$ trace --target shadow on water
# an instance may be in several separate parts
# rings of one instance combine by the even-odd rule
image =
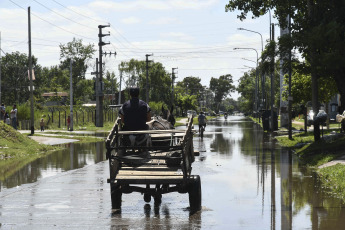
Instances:
[[[94,164],[99,162],[105,160],[105,148],[104,141],[91,143],[72,143],[61,145],[64,149],[56,151],[50,154],[34,160],[30,162],[29,159],[27,163],[24,159],[23,164],[13,168],[0,168],[1,175],[0,192],[2,189],[15,187],[23,184],[36,182],[39,179],[58,174],[58,173],[83,167],[86,165]],[[9,161],[7,165],[12,165]]]

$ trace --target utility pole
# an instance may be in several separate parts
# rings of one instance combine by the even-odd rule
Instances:
[[[99,44],[98,42],[99,48],[99,61],[97,64],[99,65],[96,77],[96,79],[98,78],[99,85],[96,84],[96,127],[103,127],[103,81],[102,77],[103,71],[103,67],[102,54],[103,56],[102,48],[105,44],[106,45],[111,43],[106,43],[102,41],[102,37],[111,35],[109,33],[107,34],[102,34],[102,29],[106,27],[110,27],[110,25],[100,25],[98,26],[99,30],[99,35],[98,33],[99,40]],[[97,103],[98,100],[98,105]]]
[[[271,76],[271,130],[273,133],[274,129],[274,72],[275,66],[274,68],[275,62],[275,45],[274,47],[272,56],[272,60],[271,67],[272,65]],[[274,23],[271,24],[272,28],[272,39],[273,43],[275,42],[274,35]]]
[[[34,113],[33,96],[33,91],[32,66],[31,48],[31,20],[30,11],[30,7],[28,7],[28,37],[29,55],[29,70],[30,88],[30,93],[31,111],[31,135],[35,134],[34,133]]]
[[[99,64],[98,66],[99,62],[97,57],[96,59],[96,72],[92,72],[91,74],[96,75],[95,80],[95,88],[96,104],[96,118],[95,122],[97,127],[99,126],[97,126],[98,122],[97,124],[97,119],[99,116],[100,109],[99,111],[98,106],[100,103],[100,98],[99,93],[100,95],[100,90],[99,73]]]
[[[289,91],[288,102],[288,136],[291,141],[292,139],[292,118],[291,114],[292,110],[292,99],[293,101],[291,90],[291,83],[292,65],[292,53],[291,53],[292,48],[290,46],[289,49],[289,84],[289,88],[288,93]],[[291,18],[289,14],[289,25],[288,23],[289,30],[289,34],[291,40]]]
[[[118,103],[120,106],[121,102],[121,91],[122,77],[122,70],[119,66],[120,76],[119,91]]]
[[[171,103],[172,107],[174,104],[174,82],[176,77],[175,76],[174,70],[179,68],[177,66],[176,68],[172,68],[172,88]]]
[[[150,60],[148,60],[149,55],[150,56],[153,56],[153,54],[148,54],[144,55],[146,56],[146,102],[148,105],[149,101],[149,84],[148,75],[148,71],[149,65],[148,67],[149,62],[153,62]]]
[[[70,59],[70,131],[73,131],[73,89],[72,68],[72,63],[73,61],[71,57]]]

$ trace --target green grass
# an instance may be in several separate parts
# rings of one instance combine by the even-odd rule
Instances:
[[[327,187],[335,195],[343,200],[345,200],[345,179],[344,181],[345,175],[345,165],[337,164],[338,165],[323,168],[319,170],[318,171],[318,175],[319,175],[322,182],[323,186]]]
[[[0,160],[12,158],[27,157],[40,154],[55,149],[55,147],[50,146],[46,145],[42,145],[32,140],[27,136],[20,133],[14,129],[10,126],[0,122]]]
[[[322,139],[316,142],[314,140],[313,132],[308,132],[307,134],[303,133],[295,134],[291,140],[286,136],[281,136],[276,138],[282,146],[288,147],[292,147],[296,149],[296,153],[304,164],[311,168],[315,168],[317,172],[323,185],[328,188],[333,195],[335,195],[345,201],[345,182],[343,178],[345,177],[345,166],[338,164],[334,166],[331,166],[320,169],[316,169],[319,166],[336,159],[345,154],[345,137],[341,137],[337,139],[329,141],[326,141]],[[297,143],[305,143],[304,147],[296,148]],[[327,135],[331,130],[326,130],[323,135]]]
[[[328,142],[321,140],[317,142],[313,142],[297,150],[296,152],[301,158],[307,164],[311,166],[318,166],[320,165],[328,162],[335,159],[343,154],[344,154],[345,144],[345,137],[343,137],[336,140]]]
[[[313,142],[314,138],[312,133],[308,132],[307,134],[303,133],[300,133],[292,135],[292,139],[291,140],[287,137],[289,136],[277,136],[276,138],[279,142],[280,145],[284,147],[293,148],[299,143],[301,143],[305,144]]]

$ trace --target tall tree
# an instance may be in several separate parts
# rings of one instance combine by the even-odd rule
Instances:
[[[291,29],[291,39],[282,37],[280,40],[280,51],[286,51],[295,48],[299,50],[310,65],[310,72],[312,80],[313,102],[314,109],[317,109],[318,95],[318,79],[320,76],[333,78],[337,84],[337,87],[343,101],[345,97],[345,66],[343,65],[345,58],[342,53],[345,46],[345,14],[343,13],[345,9],[345,2],[336,0],[325,1],[323,0],[289,0],[291,1],[277,0],[249,1],[242,0],[231,0],[225,7],[226,11],[233,11],[237,9],[241,11],[238,17],[242,20],[247,17],[248,12],[252,12],[254,18],[262,15],[270,9],[274,9],[277,18],[281,27],[286,28],[288,25],[286,19],[288,15],[292,20]],[[314,130],[314,140],[320,139],[319,125]],[[341,103],[341,110],[345,110],[345,103]]]
[[[199,77],[189,76],[190,77],[186,77],[181,81],[176,83],[178,84],[175,84],[179,87],[180,87],[185,90],[185,93],[191,95],[196,95],[199,97],[201,90],[202,92],[204,88],[201,83],[201,79]]]
[[[2,71],[2,102],[9,105],[16,103],[20,104],[26,102],[29,98],[29,93],[28,62],[28,58],[26,54],[21,53],[17,52],[9,53],[2,57],[1,67]],[[32,57],[33,68],[35,75],[39,75],[41,68],[37,63],[37,59],[34,57]],[[34,91],[34,96],[37,97],[37,91]]]
[[[158,102],[161,101],[165,102],[167,105],[170,101],[171,95],[171,81],[170,74],[167,72],[162,64],[158,62],[150,63],[149,70],[149,97],[150,101]],[[129,87],[133,85],[139,86],[141,90],[140,94],[141,94],[143,98],[146,93],[146,62],[132,59],[128,62],[121,62],[119,66],[122,71],[123,77],[126,87]]]
[[[70,60],[73,60],[72,74],[73,93],[74,105],[76,102],[81,103],[84,97],[84,91],[83,84],[78,84],[80,81],[85,79],[85,74],[88,67],[88,63],[92,57],[96,50],[94,48],[93,44],[84,45],[81,39],[72,38],[74,40],[65,44],[60,44],[60,61],[61,59],[60,68],[63,69],[68,69],[69,71],[70,65]]]
[[[210,81],[210,90],[212,90],[214,92],[215,96],[215,102],[217,106],[217,109],[219,109],[219,105],[223,99],[227,96],[232,92],[234,92],[235,88],[233,84],[232,74],[228,74],[227,75],[223,75],[218,78],[214,78],[212,77]]]

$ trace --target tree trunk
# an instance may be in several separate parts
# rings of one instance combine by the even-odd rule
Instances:
[[[316,119],[316,115],[317,115],[319,111],[318,94],[318,81],[316,59],[317,61],[317,55],[315,47],[315,43],[314,45],[312,40],[310,43],[310,60],[311,70],[312,90],[312,106],[314,113],[313,123],[314,129],[314,141],[318,141],[320,138],[320,129],[318,121]],[[313,24],[314,19],[313,14],[314,6],[312,1],[308,0],[308,11],[311,22],[310,28],[313,28]]]

